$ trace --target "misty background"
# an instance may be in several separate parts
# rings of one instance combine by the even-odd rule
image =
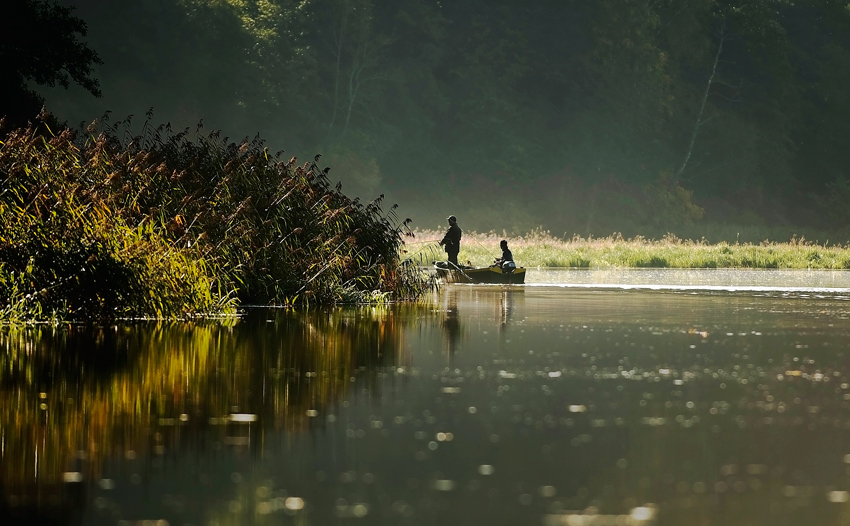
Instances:
[[[342,180],[344,192],[367,201],[383,193],[416,228],[444,228],[446,215],[457,214],[462,229],[520,234],[541,226],[556,235],[624,235],[734,238],[743,232],[757,240],[816,231],[836,242],[850,241],[850,9],[846,1],[725,0],[547,0],[528,2],[505,0],[112,0],[60,0],[89,27],[84,40],[103,60],[93,69],[103,97],[97,98],[80,86],[38,89],[50,111],[70,125],[85,125],[108,110],[113,121],[131,116],[139,127],[152,107],[154,124],[170,122],[175,130],[202,124],[236,140],[261,134],[271,149],[307,161],[319,152],[332,180]]]

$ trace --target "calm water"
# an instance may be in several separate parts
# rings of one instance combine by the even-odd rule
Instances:
[[[850,523],[850,276],[839,272],[634,271],[529,271],[527,286],[450,286],[423,305],[296,312],[253,308],[239,321],[168,324],[136,323],[94,329],[80,327],[1,329],[0,337],[0,513],[20,524],[35,519],[62,524],[226,526],[231,524],[544,525],[834,525]]]

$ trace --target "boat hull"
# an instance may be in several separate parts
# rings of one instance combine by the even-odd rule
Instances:
[[[506,284],[524,284],[526,271],[525,267],[519,267],[509,273],[504,273],[500,267],[472,267],[462,266],[459,268],[450,268],[446,265],[435,264],[437,276],[442,279],[445,283],[457,283]]]

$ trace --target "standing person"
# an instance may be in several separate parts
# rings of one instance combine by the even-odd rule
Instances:
[[[444,237],[439,244],[444,247],[444,249],[447,254],[448,262],[457,267],[459,264],[457,258],[460,248],[460,243],[462,235],[462,232],[457,223],[457,219],[454,215],[450,215],[447,219],[449,224],[449,227]]]

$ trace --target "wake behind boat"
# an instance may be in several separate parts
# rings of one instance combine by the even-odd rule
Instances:
[[[498,266],[480,267],[476,267],[464,265],[455,265],[449,262],[437,261],[434,265],[437,275],[446,283],[470,283],[493,284],[524,284],[526,271],[525,267],[517,267],[513,269],[503,269]]]

